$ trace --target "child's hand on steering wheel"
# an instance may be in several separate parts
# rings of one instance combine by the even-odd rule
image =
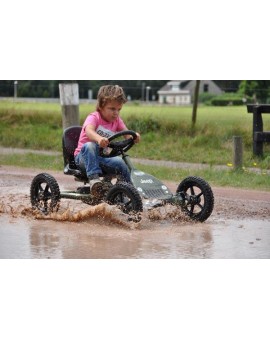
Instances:
[[[99,146],[102,148],[104,148],[108,146],[109,142],[109,140],[107,138],[103,137],[101,137],[98,142]]]
[[[141,138],[140,134],[137,132],[136,133],[137,137],[134,141],[134,143],[139,143]]]

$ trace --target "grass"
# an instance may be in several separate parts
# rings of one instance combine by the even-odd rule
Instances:
[[[270,145],[264,145],[265,156],[261,158],[255,157],[252,153],[252,115],[248,114],[245,106],[212,107],[204,106],[199,106],[195,128],[191,127],[191,107],[167,107],[161,106],[126,104],[122,110],[121,115],[129,128],[140,132],[142,136],[142,141],[128,152],[133,157],[196,163],[203,163],[211,165],[225,165],[232,162],[232,139],[234,135],[242,136],[244,148],[243,164],[246,168],[255,166],[261,169],[270,169]],[[10,147],[62,151],[61,139],[62,133],[62,118],[60,105],[56,103],[24,103],[9,101],[0,101],[0,146]],[[269,188],[269,177],[264,175],[257,175],[243,172],[235,173],[230,170],[220,173],[212,169],[198,172],[200,176],[205,178],[217,185],[243,186],[249,188]],[[0,155],[1,164],[12,164],[31,167],[35,164],[42,168],[50,170],[52,166],[58,170],[62,170],[62,159],[57,160],[49,156],[31,155],[21,157]],[[173,169],[151,167],[149,172],[161,171],[157,174],[157,178],[176,180],[186,175],[186,171],[178,170],[176,175]],[[87,114],[95,109],[94,104],[80,104],[80,123],[82,124]],[[270,115],[263,115],[264,129],[270,131]]]
[[[1,155],[0,153],[0,164],[10,165],[15,166],[27,168],[40,169],[45,171],[43,172],[49,172],[50,170],[63,171],[63,161],[62,157],[50,156],[46,155],[42,155],[29,152],[22,155],[13,154],[9,155]]]
[[[259,174],[247,171],[235,171],[231,169],[223,170],[215,170],[211,168],[203,170],[189,169],[190,170],[182,169],[174,169],[166,167],[162,167],[145,165],[139,165],[135,167],[145,172],[149,173],[161,180],[167,180],[179,182],[188,176],[200,176],[213,185],[218,186],[226,186],[251,189],[264,190],[270,190],[270,185],[269,176],[263,171]],[[52,170],[59,171],[63,171],[63,162],[62,157],[42,155],[29,152],[19,157],[15,154],[9,155],[0,155],[0,164],[10,165],[42,170],[42,171],[47,172]]]
[[[228,186],[232,187],[253,189],[264,190],[270,190],[270,185],[269,176],[262,172],[261,174],[257,174],[247,171],[235,171],[231,169],[225,170],[215,170],[211,168],[203,170],[196,170],[192,169],[188,170],[180,169],[173,169],[162,167],[157,167],[141,165],[138,167],[143,171],[147,172],[160,179],[174,181],[178,182],[188,176],[195,176],[202,177],[212,185],[219,186]]]

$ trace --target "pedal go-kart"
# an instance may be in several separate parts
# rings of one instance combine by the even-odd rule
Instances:
[[[74,160],[74,150],[76,149],[81,130],[81,126],[74,126],[66,129],[62,139],[64,164],[64,174],[74,176],[75,181],[83,182],[84,186],[79,187],[74,191],[60,191],[58,184],[54,177],[46,173],[42,173],[35,176],[31,183],[30,194],[32,207],[42,213],[47,214],[57,211],[59,208],[61,198],[75,199],[94,206],[102,201],[104,201],[111,205],[116,205],[132,221],[139,222],[141,218],[141,213],[143,210],[143,200],[153,202],[152,207],[155,207],[167,204],[173,204],[183,211],[193,220],[203,222],[211,215],[214,205],[214,198],[212,190],[208,183],[204,179],[197,177],[188,177],[181,181],[174,195],[166,185],[153,176],[137,169],[133,165],[130,158],[126,153],[134,144],[136,133],[130,130],[117,133],[109,138],[110,143],[106,149],[100,148],[100,156],[105,157],[113,157],[121,155],[130,170],[131,176],[132,184],[124,182],[115,176],[104,172],[103,176],[103,189],[99,199],[93,197],[90,193],[90,188],[88,184],[88,179],[84,170],[77,167]]]

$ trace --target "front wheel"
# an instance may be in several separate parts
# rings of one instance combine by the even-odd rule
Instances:
[[[182,205],[182,209],[191,219],[196,220],[202,222],[206,220],[211,214],[213,210],[214,206],[214,196],[212,190],[210,186],[206,181],[201,178],[197,177],[187,177],[180,183],[177,189],[177,194],[182,193],[182,197],[184,197],[184,204]]]
[[[38,210],[44,214],[47,214],[58,210],[59,206],[60,198],[60,192],[58,184],[54,177],[46,173],[41,173],[35,177],[32,181],[30,189],[30,195],[32,207]]]
[[[135,187],[131,184],[124,182],[118,182],[110,188],[106,196],[106,201],[108,204],[115,205],[124,213],[129,215],[129,221],[139,222],[141,219],[141,213],[143,210],[143,206],[141,198],[138,192]]]

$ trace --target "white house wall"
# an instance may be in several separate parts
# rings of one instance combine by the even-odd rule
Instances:
[[[191,104],[191,100],[194,94],[196,84],[196,80],[186,81],[181,81],[170,81],[158,91],[159,99],[159,103],[162,104],[185,105]],[[199,92],[202,93],[206,92],[211,94],[218,95],[224,92],[211,80],[200,80],[200,87]],[[182,87],[181,88],[181,84],[186,86]],[[204,87],[207,86],[207,88]]]
[[[160,95],[159,98],[159,103],[162,104],[187,105],[191,103],[191,96],[189,95]]]

